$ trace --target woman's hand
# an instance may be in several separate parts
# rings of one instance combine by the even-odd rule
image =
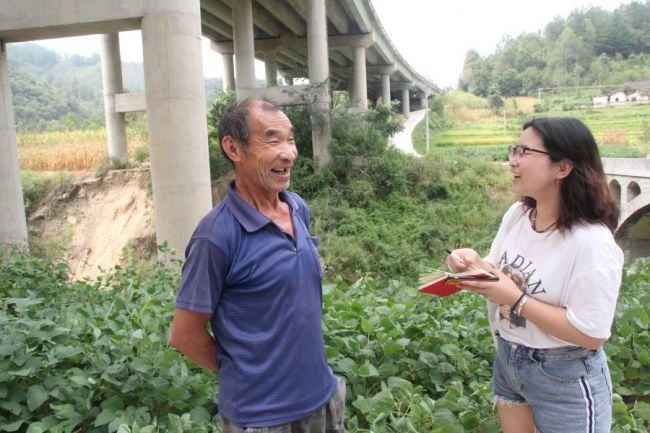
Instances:
[[[480,263],[481,259],[479,255],[475,250],[467,248],[462,249],[458,249],[451,251],[446,260],[447,265],[452,272],[463,272],[468,270]]]
[[[510,277],[502,272],[498,269],[490,266],[484,269],[499,277],[499,281],[465,281],[461,284],[461,288],[477,293],[481,295],[494,304],[501,305],[512,306],[518,299],[522,295],[522,291]]]

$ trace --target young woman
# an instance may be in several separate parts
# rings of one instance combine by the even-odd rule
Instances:
[[[462,286],[488,299],[489,321],[497,344],[493,372],[493,389],[503,432],[512,433],[609,432],[611,425],[611,381],[603,345],[609,337],[622,275],[623,255],[613,238],[619,215],[618,206],[610,194],[595,140],[586,126],[580,120],[568,118],[539,118],[525,124],[518,143],[509,148],[509,163],[513,175],[512,188],[521,198],[505,214],[488,256],[482,259],[474,249],[457,249],[448,256],[447,263],[451,270],[459,272],[475,266],[490,270],[500,278],[498,282],[467,282]]]

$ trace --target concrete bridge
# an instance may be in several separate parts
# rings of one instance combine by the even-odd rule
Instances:
[[[268,96],[282,104],[298,103],[309,104],[311,109],[313,153],[318,167],[325,166],[329,161],[331,88],[348,90],[355,109],[365,110],[369,98],[388,105],[394,97],[399,97],[403,114],[408,116],[412,99],[423,107],[429,95],[439,90],[409,66],[395,49],[382,27],[369,0],[2,0],[0,4],[0,244],[26,245],[27,233],[17,155],[16,136],[9,78],[6,44],[18,42],[92,34],[103,34],[102,63],[105,110],[109,157],[121,159],[127,156],[124,112],[147,110],[151,168],[157,239],[182,252],[198,220],[212,207],[208,158],[207,129],[200,40],[202,35],[211,39],[213,48],[223,55],[225,88],[235,89],[238,98]],[[145,87],[145,94],[125,93],[123,88],[118,32],[136,29],[142,31]],[[267,88],[257,88],[253,65],[256,58],[265,61]],[[305,78],[310,85],[293,85],[294,78]],[[287,86],[278,86],[278,76],[282,76]]]
[[[619,224],[615,235],[618,243],[624,250],[629,251],[628,261],[636,258],[650,256],[650,159],[616,158],[603,158],[604,169],[607,175],[610,189],[619,202],[621,213]]]

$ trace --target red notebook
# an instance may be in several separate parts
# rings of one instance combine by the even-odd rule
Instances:
[[[477,269],[473,269],[468,271],[460,273],[450,273],[442,271],[435,272],[423,275],[420,279],[420,285],[417,290],[422,293],[427,293],[442,296],[448,296],[462,289],[458,286],[464,281],[498,281],[498,277],[485,270]]]

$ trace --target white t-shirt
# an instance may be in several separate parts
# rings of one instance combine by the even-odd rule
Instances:
[[[545,303],[566,308],[568,321],[584,334],[594,338],[609,338],[622,276],[623,256],[621,249],[617,246],[609,229],[601,224],[579,224],[562,234],[557,230],[541,233],[535,232],[531,226],[528,211],[524,212],[522,202],[516,202],[506,213],[486,259],[511,277],[528,295]],[[503,339],[534,348],[550,348],[571,345],[544,332],[531,322],[517,315],[512,322],[507,308],[488,302],[490,324],[493,331],[498,330]]]

